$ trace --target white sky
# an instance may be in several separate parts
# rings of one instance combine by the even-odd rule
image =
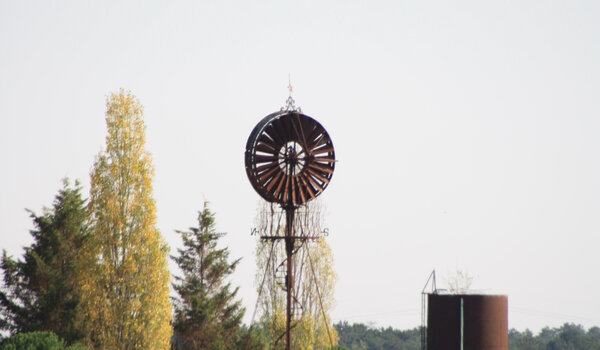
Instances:
[[[155,169],[154,192],[158,208],[158,227],[173,250],[181,244],[174,230],[192,226],[205,197],[211,202],[232,257],[244,257],[232,281],[240,287],[248,322],[254,306],[254,238],[250,236],[258,198],[246,177],[242,156],[248,135],[258,120],[285,104],[289,74],[292,78],[295,100],[305,113],[320,121],[332,137],[338,160],[333,180],[323,195],[329,213],[327,220],[338,276],[334,319],[407,329],[420,325],[420,293],[431,270],[437,268],[439,280],[460,268],[474,276],[474,289],[509,295],[509,327],[534,330],[573,321],[587,327],[600,324],[600,260],[598,256],[600,221],[600,2],[594,1],[372,1],[271,1],[252,4],[246,1],[0,1],[0,247],[19,257],[23,246],[30,244],[32,223],[24,208],[36,210],[51,204],[64,176],[80,179],[89,191],[89,171],[105,140],[105,96],[121,87],[132,91],[146,108],[147,148],[153,155]]]

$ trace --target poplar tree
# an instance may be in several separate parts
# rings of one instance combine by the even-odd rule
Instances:
[[[198,227],[193,227],[186,231],[177,231],[182,237],[184,248],[178,250],[178,256],[173,257],[184,275],[180,277],[176,277],[173,286],[179,297],[175,299],[174,338],[174,348],[179,350],[196,349],[234,349],[239,340],[240,326],[244,311],[239,300],[235,300],[239,288],[232,288],[230,282],[226,279],[233,273],[241,258],[229,263],[229,252],[227,248],[217,248],[217,242],[225,233],[216,233],[214,215],[210,210],[206,202],[198,217]]]
[[[145,126],[143,120],[143,107],[131,93],[121,90],[107,98],[106,124],[108,131],[105,151],[100,153],[95,162],[91,175],[91,186],[89,204],[90,243],[85,253],[91,256],[94,262],[88,267],[83,286],[83,314],[89,335],[89,344],[99,349],[168,349],[172,332],[170,325],[172,309],[169,297],[169,284],[170,276],[167,264],[168,248],[156,227],[156,208],[152,193],[152,183],[153,169],[150,155],[145,149]]]

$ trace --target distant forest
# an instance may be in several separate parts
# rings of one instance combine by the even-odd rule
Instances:
[[[545,328],[535,335],[529,329],[522,332],[513,329],[509,330],[509,350],[600,350],[600,327],[592,327],[586,331],[584,326],[567,323],[558,328]],[[341,322],[334,325],[339,335],[339,345],[341,349],[352,350],[421,350],[419,328],[404,330],[399,330],[391,328],[375,328],[362,324],[350,324],[346,322]]]

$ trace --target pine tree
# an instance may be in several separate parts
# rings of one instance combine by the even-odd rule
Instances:
[[[152,180],[153,170],[149,153],[145,149],[145,127],[143,121],[143,108],[134,96],[121,90],[107,98],[106,122],[108,131],[105,151],[98,156],[92,171],[89,210],[91,239],[85,253],[93,258],[94,263],[88,267],[83,286],[83,313],[89,334],[89,344],[101,349],[168,349],[172,332],[170,325],[172,309],[169,296],[169,286],[170,276],[167,264],[168,248],[156,227],[156,210],[152,192]]]
[[[77,181],[72,188],[66,178],[57,195],[51,208],[45,208],[43,215],[36,215],[33,211],[29,211],[35,227],[30,232],[34,240],[31,246],[25,248],[23,260],[14,260],[4,252],[0,266],[4,274],[4,286],[0,292],[0,313],[4,322],[3,328],[11,332],[50,331],[70,343],[83,337],[82,331],[75,320],[80,298],[79,280],[80,266],[84,262],[79,254],[87,236],[85,222],[86,218],[85,201],[81,195],[81,187]]]
[[[198,227],[191,228],[187,231],[177,231],[182,237],[184,248],[178,250],[178,256],[172,257],[184,275],[180,277],[175,277],[176,281],[173,286],[179,297],[175,299],[174,340],[174,348],[179,349],[233,349],[238,340],[241,321],[244,311],[240,301],[234,300],[239,288],[232,289],[231,283],[226,280],[233,272],[241,259],[228,263],[229,252],[227,248],[218,249],[217,245],[218,241],[224,234],[215,232],[214,214],[210,210],[207,203],[204,203],[204,209],[198,213]]]

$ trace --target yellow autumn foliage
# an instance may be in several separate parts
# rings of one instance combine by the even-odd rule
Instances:
[[[153,169],[150,155],[145,149],[145,126],[143,122],[143,107],[131,93],[121,90],[107,98],[106,124],[108,131],[105,151],[98,155],[91,173],[91,188],[88,208],[89,212],[91,239],[83,253],[88,254],[93,262],[84,269],[82,304],[84,318],[80,321],[85,324],[89,335],[88,345],[96,349],[169,349],[172,330],[170,325],[172,310],[169,294],[170,275],[167,267],[168,248],[156,227],[156,208],[152,193],[152,183]]]

